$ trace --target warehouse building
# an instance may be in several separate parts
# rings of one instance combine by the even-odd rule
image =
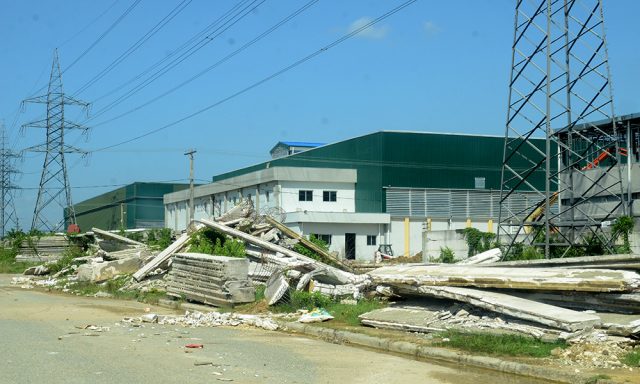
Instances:
[[[471,225],[485,231],[494,231],[499,212],[500,184],[504,137],[491,136],[391,131],[382,131],[335,143],[316,147],[213,177],[212,183],[196,187],[194,191],[195,219],[218,217],[245,198],[251,201],[258,212],[280,211],[285,225],[305,235],[313,234],[330,243],[330,250],[338,253],[341,258],[370,261],[380,244],[390,244],[396,255],[413,255],[422,251],[422,231],[429,230],[461,229]],[[178,230],[186,228],[188,220],[189,190],[164,195],[166,226]],[[536,198],[534,194],[521,193],[513,196],[509,202],[514,207],[527,206],[527,198]],[[283,153],[287,148],[278,148]]]
[[[136,182],[81,202],[74,205],[77,223],[82,230],[88,230],[93,227],[110,230],[141,228],[160,228],[164,226],[164,215],[163,198],[165,194],[188,188],[188,184],[182,184],[147,182]],[[69,223],[65,213],[65,228]]]

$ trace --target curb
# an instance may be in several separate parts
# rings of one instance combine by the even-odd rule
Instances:
[[[587,382],[588,377],[580,374],[572,374],[548,368],[515,362],[507,361],[491,357],[470,355],[439,348],[435,348],[402,341],[394,341],[390,339],[375,337],[359,333],[312,326],[306,324],[289,322],[278,323],[284,330],[312,336],[337,344],[351,344],[384,351],[408,355],[417,358],[436,360],[517,375],[547,380],[552,382],[574,384]]]

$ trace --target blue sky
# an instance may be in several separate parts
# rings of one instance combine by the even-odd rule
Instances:
[[[134,181],[187,181],[189,160],[183,154],[187,148],[196,148],[196,178],[206,182],[215,174],[266,160],[270,149],[278,140],[332,142],[380,130],[406,130],[504,135],[515,1],[507,0],[421,1],[413,4],[353,38],[321,54],[278,77],[190,119],[130,143],[94,153],[85,161],[74,155],[67,156],[73,199],[77,202]],[[325,46],[346,33],[402,3],[398,1],[318,1],[265,38],[176,91],[147,106],[118,119],[113,118],[150,100],[206,69],[309,2],[305,1],[257,1],[255,9],[170,71],[104,114],[95,115],[137,83],[131,81],[241,2],[237,1],[187,0],[142,0],[96,44],[97,39],[136,1],[132,0],[92,1],[0,0],[0,53],[0,119],[4,121],[15,151],[44,141],[44,131],[30,128],[20,135],[19,125],[42,116],[44,105],[29,104],[20,112],[21,99],[46,92],[53,51],[58,46],[66,93],[92,103],[89,121],[75,106],[65,110],[67,118],[93,127],[87,141],[71,132],[66,141],[87,150],[103,148],[159,128],[224,99]],[[633,18],[640,13],[640,2],[633,0],[604,1],[616,114],[640,112],[638,31]],[[17,165],[24,174],[15,181],[22,189],[15,197],[22,227],[30,225],[43,157],[29,152]],[[180,4],[185,8],[110,72],[78,94],[84,86]],[[85,55],[73,62],[94,43]]]

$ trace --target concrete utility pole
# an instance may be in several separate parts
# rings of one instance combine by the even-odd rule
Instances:
[[[197,151],[194,149],[189,149],[183,154],[186,156],[188,155],[190,159],[190,186],[189,209],[189,214],[187,222],[187,226],[194,218],[195,211],[194,202],[194,155]]]

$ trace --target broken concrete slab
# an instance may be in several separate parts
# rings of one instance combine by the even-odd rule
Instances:
[[[636,315],[624,315],[605,313],[596,313],[601,318],[602,322],[600,328],[605,329],[608,334],[612,335],[628,337],[633,336],[637,337],[640,336],[640,316]]]
[[[248,279],[248,271],[249,261],[244,258],[221,256],[216,256],[194,253],[179,253],[174,255],[172,266],[167,278],[168,285],[167,294],[217,306],[231,306],[241,303],[255,302],[255,289]]]
[[[552,305],[581,310],[592,310],[600,312],[606,312],[632,314],[640,314],[640,292],[622,293],[599,293],[571,292],[565,291],[561,292],[531,291],[504,291],[504,293]]]
[[[480,266],[432,265],[424,265],[398,265],[379,268],[369,273],[374,283],[385,285],[473,287],[483,288],[521,289],[559,291],[610,292],[619,292],[632,291],[640,286],[640,275],[634,272],[617,270],[545,268],[492,268]]]
[[[500,260],[502,253],[499,248],[494,248],[478,254],[456,263],[458,265],[472,265],[481,264],[494,263]]]
[[[628,254],[621,254],[617,255],[606,255],[596,256],[574,257],[534,260],[512,261],[497,262],[483,265],[489,267],[503,267],[526,268],[544,268],[551,267],[572,268],[576,269],[587,268],[598,269],[602,268],[609,269],[629,269],[631,270],[640,269],[640,255]]]
[[[289,289],[289,283],[283,271],[277,271],[273,273],[266,283],[266,287],[264,293],[267,305],[274,305],[282,299]]]
[[[110,238],[127,244],[143,247],[146,245],[144,244],[120,235],[107,231],[102,230],[94,227],[90,230],[96,234],[97,234],[101,236]]]
[[[88,264],[84,264],[78,267],[77,277],[78,281],[83,281],[100,282],[108,280],[119,275],[132,273],[138,270],[142,261],[136,257],[100,263]]]
[[[25,275],[30,275],[39,276],[46,275],[50,273],[50,268],[45,265],[36,265],[38,266],[33,266],[26,269],[23,273]]]
[[[434,287],[429,286],[411,287],[407,286],[399,289],[401,293],[424,295],[432,297],[449,299],[468,303],[474,306],[520,319],[537,323],[571,332],[592,328],[600,323],[600,318],[593,314],[575,311],[500,293],[468,288],[438,286]]]

